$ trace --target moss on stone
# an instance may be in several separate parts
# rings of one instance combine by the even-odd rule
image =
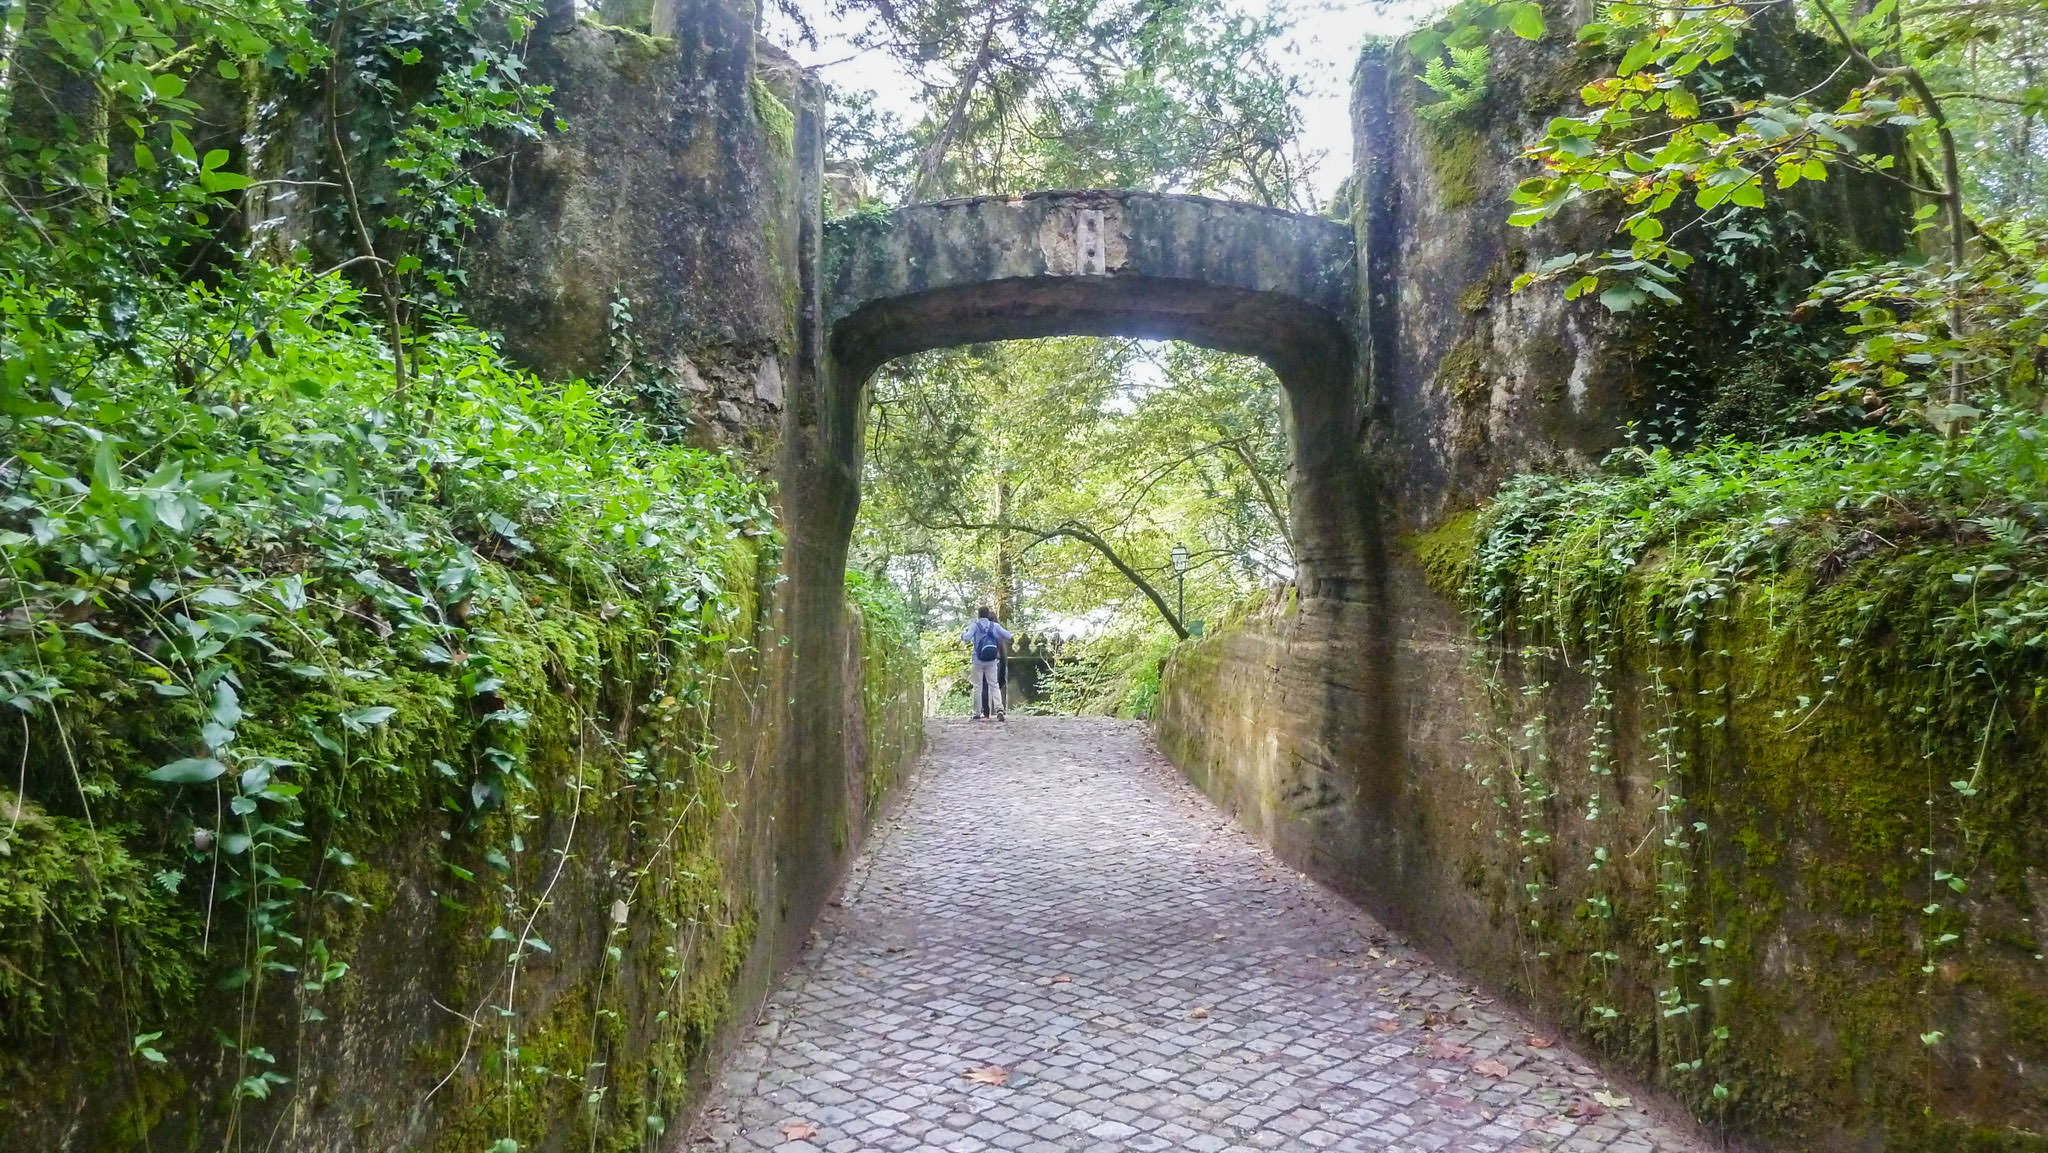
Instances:
[[[754,115],[766,132],[769,139],[780,156],[789,157],[794,155],[796,120],[794,114],[757,74],[750,78],[750,91],[752,98]]]
[[[1440,594],[1455,600],[1463,595],[1471,573],[1480,536],[1480,515],[1475,509],[1449,515],[1431,529],[1411,535],[1408,539],[1409,549],[1420,562],[1428,585]]]
[[[1461,117],[1425,121],[1418,125],[1417,136],[1429,165],[1428,172],[1438,192],[1438,207],[1445,212],[1455,211],[1474,203],[1479,196],[1484,143],[1484,137],[1478,129],[1464,123]]]
[[[1488,868],[1510,890],[1533,883],[1541,899],[1521,907],[1533,953],[1529,995],[1610,1054],[1689,1102],[1703,1118],[1795,1145],[1841,1129],[1889,1135],[1885,1148],[2035,1150],[2048,1104],[2009,1087],[1999,1101],[1977,1086],[1995,1071],[1980,1058],[2048,1044],[2038,960],[2002,941],[2031,942],[2032,897],[1998,879],[2048,842],[2034,769],[2048,754],[2048,718],[2020,695],[1986,698],[1989,683],[2034,684],[2039,657],[2016,649],[1964,658],[1947,628],[1973,596],[1952,577],[1975,562],[1957,547],[1896,547],[1832,572],[1839,543],[1825,524],[1793,538],[1786,553],[1695,599],[1718,576],[1679,545],[1617,555],[1615,524],[1570,516],[1503,554],[1515,577],[1479,592],[1506,627],[1490,657],[1504,669],[1489,693],[1503,760],[1478,771],[1515,787],[1501,794],[1500,834],[1535,849],[1496,858]],[[1472,557],[1470,527],[1448,524],[1409,542],[1439,592],[1473,588],[1442,576]],[[1633,779],[1653,792],[1595,823],[1584,815],[1586,797]],[[1593,846],[1648,848],[1638,872],[1587,869]],[[1473,535],[1490,550],[1503,521],[1489,516]],[[1674,1016],[1649,994],[1661,989],[1692,1008]],[[1614,903],[1611,923],[1586,914],[1594,896]],[[1975,774],[1975,799],[1962,800],[1950,780]],[[2009,667],[1969,690],[1991,661]]]
[[[676,43],[672,38],[657,36],[623,25],[603,23],[585,14],[579,18],[579,22],[586,26],[614,37],[620,44],[630,46],[642,60],[650,60],[675,53]]]

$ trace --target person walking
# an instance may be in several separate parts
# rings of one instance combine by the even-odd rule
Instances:
[[[999,663],[1005,646],[1012,640],[1012,634],[998,623],[993,608],[983,606],[961,636],[970,648],[971,659],[969,677],[974,719],[1004,719],[1003,689],[998,676]]]

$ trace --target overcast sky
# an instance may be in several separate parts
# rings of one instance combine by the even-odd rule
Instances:
[[[1311,182],[1319,200],[1326,200],[1349,169],[1351,146],[1348,115],[1349,83],[1357,52],[1367,36],[1390,36],[1406,31],[1443,5],[1435,0],[1273,0],[1278,14],[1292,26],[1282,57],[1302,83],[1305,93],[1301,106],[1308,146],[1321,155]],[[820,67],[827,80],[844,88],[873,90],[883,106],[909,122],[915,118],[915,91],[909,79],[884,52],[858,52],[847,40],[854,27],[833,16],[831,0],[800,0],[821,37],[817,48],[791,43],[790,51],[803,63]],[[1242,9],[1263,12],[1265,0],[1238,0]],[[790,40],[786,33],[773,35],[781,42]]]

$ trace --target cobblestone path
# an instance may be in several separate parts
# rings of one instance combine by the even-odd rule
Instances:
[[[1017,718],[1004,725],[935,721],[923,775],[853,874],[843,897],[727,1069],[685,1152],[779,1150],[795,1153],[1141,1150],[1569,1151],[1573,1153],[1696,1153],[1710,1147],[1686,1127],[1658,1120],[1611,1086],[1582,1058],[1433,966],[1361,913],[1284,867],[1175,776],[1137,724],[1081,718]]]

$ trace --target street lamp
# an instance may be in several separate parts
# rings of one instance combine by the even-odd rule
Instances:
[[[1189,567],[1190,553],[1184,544],[1177,542],[1171,551],[1171,563],[1177,575],[1177,616],[1185,623],[1184,597],[1185,574]]]

